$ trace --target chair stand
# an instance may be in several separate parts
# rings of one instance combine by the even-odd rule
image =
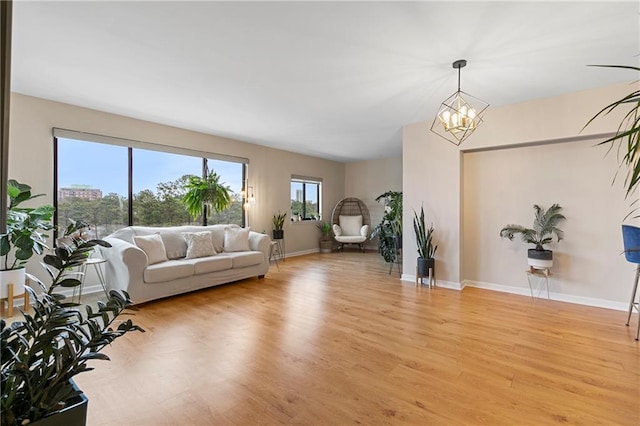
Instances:
[[[629,326],[632,313],[634,308],[638,311],[638,323],[637,327],[635,340],[638,341],[640,334],[640,301],[636,301],[636,297],[639,279],[640,277],[640,264],[636,269],[635,281],[634,284],[629,306],[628,317],[626,322],[626,326]]]
[[[364,253],[365,251],[365,249],[363,243],[340,243],[339,247],[337,249],[338,252],[343,252],[344,250],[344,246],[347,245],[357,245],[360,251]]]

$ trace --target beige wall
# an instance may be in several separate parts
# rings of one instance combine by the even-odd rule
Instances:
[[[48,194],[45,201],[53,202],[53,144],[52,131],[54,127],[170,146],[176,146],[208,152],[249,158],[249,182],[255,189],[256,203],[249,214],[249,225],[258,232],[271,231],[273,214],[279,211],[290,211],[290,179],[292,174],[323,178],[323,217],[329,217],[332,208],[344,195],[345,164],[242,142],[93,110],[13,93],[10,129],[9,177],[32,185],[35,191]],[[318,250],[319,232],[313,223],[292,224],[288,220],[285,224],[286,253],[301,253]]]
[[[424,204],[428,219],[434,222],[439,249],[436,258],[437,278],[442,285],[457,288],[464,284],[520,293],[528,292],[526,277],[526,245],[498,238],[499,229],[510,222],[530,226],[533,218],[532,205],[537,203],[546,206],[556,201],[563,206],[568,220],[565,225],[566,240],[551,247],[556,253],[551,290],[555,299],[623,309],[630,291],[633,269],[623,258],[620,225],[630,209],[620,182],[612,187],[611,180],[616,169],[615,153],[604,159],[606,148],[593,146],[604,134],[615,131],[621,119],[620,112],[599,120],[582,132],[583,125],[602,107],[630,92],[635,87],[623,84],[513,105],[490,108],[481,128],[459,148],[431,133],[425,123],[412,124],[403,128],[403,186],[405,197],[405,228],[411,224],[410,210]],[[412,234],[405,233],[403,278],[412,280],[416,261],[415,238]]]
[[[360,199],[365,203],[368,208],[370,213],[372,226],[377,225],[382,219],[384,212],[384,208],[382,204],[375,201],[378,196],[390,190],[397,191],[402,191],[402,157],[347,163],[345,169],[345,197],[355,197]],[[373,249],[377,249],[377,241],[370,241],[366,244],[367,248]]]

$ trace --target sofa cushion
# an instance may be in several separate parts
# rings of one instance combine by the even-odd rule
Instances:
[[[169,232],[159,232],[165,246],[166,255],[168,259],[174,259],[185,258],[187,251],[187,243],[181,233],[168,231]]]
[[[362,215],[351,216],[347,216],[339,215],[339,224],[342,230],[342,235],[347,236],[351,236],[360,235],[360,230],[362,226]]]
[[[207,273],[225,270],[232,268],[232,259],[229,255],[225,254],[219,254],[219,255],[186,260],[188,262],[194,265],[194,271],[195,275],[205,274]]]
[[[237,252],[229,254],[231,258],[233,268],[239,268],[251,266],[259,264],[264,261],[264,253],[257,251],[246,251],[244,252]]]
[[[136,245],[146,253],[149,265],[167,261],[168,260],[163,242],[161,237],[158,233],[146,236],[134,236],[133,239]]]
[[[148,266],[144,271],[144,283],[155,283],[171,281],[180,278],[188,277],[194,274],[194,266],[192,263],[181,260],[168,260],[168,261]]]
[[[233,252],[250,251],[249,236],[250,228],[228,227],[224,229],[224,252]]]
[[[229,224],[219,224],[207,226],[207,229],[211,231],[214,247],[217,253],[222,253],[224,250],[224,230],[229,227],[235,228],[239,228],[239,225]]]
[[[210,231],[203,231],[199,232],[183,232],[182,234],[187,244],[187,250],[185,258],[190,259],[216,255],[216,252],[213,245],[212,235]]]
[[[341,236],[336,238],[337,241],[343,243],[356,243],[358,244],[363,242],[366,241],[367,237],[358,235],[359,236]]]

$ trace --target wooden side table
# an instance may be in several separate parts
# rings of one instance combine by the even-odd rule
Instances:
[[[108,292],[106,288],[106,283],[102,269],[101,265],[106,263],[107,259],[95,257],[97,258],[88,258],[85,263],[80,266],[80,271],[82,274],[80,279],[82,283],[74,289],[72,299],[76,297],[76,288],[78,289],[78,303],[80,303],[88,265],[89,266],[93,266],[99,281],[106,296],[108,297]]]

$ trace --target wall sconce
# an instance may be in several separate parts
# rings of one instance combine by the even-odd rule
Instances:
[[[254,193],[254,189],[253,186],[246,186],[247,189],[242,191],[242,195],[245,201],[244,205],[243,206],[245,210],[246,210],[255,205],[256,201]]]

